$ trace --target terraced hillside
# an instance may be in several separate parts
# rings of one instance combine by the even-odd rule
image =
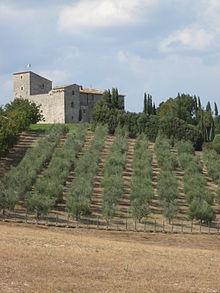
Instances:
[[[6,156],[2,158],[0,158],[0,178],[9,170],[11,166],[12,166],[16,167],[22,159],[28,149],[34,147],[37,143],[38,139],[44,136],[44,134],[37,133],[31,132],[32,133],[27,133],[23,132],[20,136],[19,140],[16,145],[12,148]]]
[[[115,136],[107,135],[102,150],[100,148],[100,154],[99,159],[96,163],[98,164],[95,177],[92,181],[92,187],[91,194],[83,199],[83,206],[80,206],[80,210],[79,214],[83,216],[86,206],[86,217],[92,219],[99,219],[105,221],[105,217],[103,214],[103,194],[104,190],[103,183],[103,171],[105,167],[107,159],[111,151],[111,148],[115,140]],[[135,146],[137,142],[135,139],[128,139],[128,148],[126,152],[126,161],[122,176],[123,180],[123,192],[117,200],[115,211],[112,221],[117,221],[121,219],[132,219],[130,198],[131,190],[131,184],[133,172],[132,164]],[[94,133],[88,131],[85,137],[82,148],[78,152],[71,167],[67,172],[67,176],[63,183],[62,192],[56,199],[56,203],[50,208],[50,215],[57,215],[62,218],[67,218],[67,209],[66,207],[68,195],[75,182],[79,182],[79,178],[76,178],[75,171],[81,159],[89,149],[91,142],[95,143],[94,138]],[[152,181],[154,192],[153,197],[149,205],[150,209],[150,213],[147,218],[150,222],[156,220],[160,222],[166,220],[164,216],[164,207],[158,192],[158,176],[162,170],[159,166],[157,157],[155,151],[155,144],[149,141],[149,149],[152,155]],[[37,141],[43,135],[35,134],[22,134],[18,143],[10,153],[7,158],[3,158],[0,162],[1,169],[1,177],[7,172],[11,165],[17,166],[28,149],[37,145]],[[185,171],[180,165],[178,151],[174,148],[170,148],[170,152],[176,157],[178,164],[172,171],[173,176],[176,178],[179,192],[177,200],[178,208],[178,212],[174,219],[177,222],[188,221],[188,212],[189,206],[186,195],[184,192],[184,177]],[[202,174],[207,182],[206,188],[209,189],[215,198],[218,186],[208,175],[206,167],[203,161],[201,152],[196,152],[195,156],[199,157],[203,167]],[[50,166],[50,159],[48,160],[35,179],[36,182],[43,179]],[[68,135],[64,135],[60,138],[59,142],[53,151],[56,153],[63,150]],[[17,213],[25,213],[24,201],[23,199],[14,206]],[[212,206],[216,213],[216,221],[220,221],[220,210],[219,205],[215,199]],[[35,182],[32,187],[32,194],[34,194],[35,188]],[[70,213],[70,217],[75,215]],[[80,201],[79,197],[77,200]]]

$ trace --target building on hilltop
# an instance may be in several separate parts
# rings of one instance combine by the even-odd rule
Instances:
[[[84,122],[90,122],[91,116],[91,111],[97,102],[102,99],[104,91],[92,89],[84,88],[80,85],[74,84],[52,87],[52,81],[49,80],[31,71],[26,71],[22,72],[13,73],[13,89],[14,99],[27,99],[34,102],[38,105],[41,105],[41,110],[43,111],[43,115],[45,119],[44,123],[64,123],[79,122],[79,117]],[[119,99],[122,99],[124,104],[124,95],[119,94]]]

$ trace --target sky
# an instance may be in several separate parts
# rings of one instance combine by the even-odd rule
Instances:
[[[53,86],[71,83],[75,83],[88,87],[100,89],[108,89],[116,86],[122,94],[126,94],[125,102],[127,110],[137,112],[143,110],[143,98],[144,92],[150,93],[156,105],[170,97],[176,97],[178,92],[200,96],[202,103],[206,105],[207,101],[216,102],[220,108],[220,0],[95,0],[40,0],[36,1],[28,0],[0,0],[0,106],[12,100],[13,96],[13,86],[12,73],[27,70],[27,63],[32,65],[31,70],[53,81]]]

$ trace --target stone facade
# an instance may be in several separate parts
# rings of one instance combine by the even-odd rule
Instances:
[[[81,85],[73,84],[63,86],[59,86],[52,88],[52,81],[38,75],[30,71],[13,73],[14,91],[14,99],[18,98],[30,100],[41,106],[45,120],[44,123],[68,123],[79,122],[80,114],[83,122],[90,122],[91,116],[91,112],[96,103],[101,99],[104,92],[99,90],[89,89],[84,89]],[[119,95],[119,98],[124,100],[124,95]]]

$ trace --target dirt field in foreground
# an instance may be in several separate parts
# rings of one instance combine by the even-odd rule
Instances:
[[[67,230],[39,228],[35,227],[0,223],[0,292],[126,292],[220,292],[220,236],[186,235],[173,235],[113,232],[92,230]]]

